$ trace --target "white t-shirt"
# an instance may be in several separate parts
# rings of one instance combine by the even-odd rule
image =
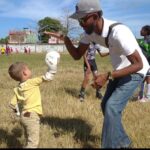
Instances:
[[[126,26],[122,24],[121,24],[114,26],[111,32],[108,40],[109,46],[109,51],[112,64],[114,70],[120,70],[132,64],[130,62],[127,58],[127,56],[133,54],[135,51],[136,50],[138,51],[142,59],[143,63],[143,69],[142,69],[136,73],[142,73],[145,76],[149,68],[149,66],[148,62],[146,58],[143,54],[142,51],[137,42],[136,39],[130,29]],[[97,33],[91,33],[93,34],[89,35],[85,33],[80,42],[81,43],[88,44],[92,41],[105,47],[106,47],[105,43],[105,39],[107,36],[109,28],[110,25],[116,22],[117,21],[112,21],[105,19],[104,20],[104,25],[103,30],[101,35],[95,34]]]

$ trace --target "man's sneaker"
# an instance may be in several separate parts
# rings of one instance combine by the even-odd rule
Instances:
[[[84,92],[80,92],[79,97],[80,101],[83,102],[85,97],[85,93]]]
[[[97,91],[96,94],[96,98],[100,99],[104,98],[103,97],[101,93]]]
[[[142,99],[137,100],[140,102],[148,102],[150,101],[146,98],[142,98]]]

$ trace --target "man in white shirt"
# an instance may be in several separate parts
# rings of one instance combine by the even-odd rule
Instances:
[[[122,24],[113,27],[113,28],[108,39],[109,50],[110,54],[111,62],[114,70],[110,72],[106,67],[106,73],[102,74],[106,78],[100,78],[100,76],[95,79],[95,86],[100,87],[105,79],[110,79],[102,102],[102,110],[104,115],[104,119],[102,131],[102,142],[101,148],[126,148],[130,146],[131,142],[124,129],[122,123],[121,119],[122,117],[122,113],[128,101],[133,94],[135,90],[142,82],[149,68],[149,65],[138,44],[134,36],[128,27]],[[70,17],[78,20],[85,33],[83,37],[80,42],[78,47],[75,47],[72,43],[69,37],[56,34],[52,34],[61,39],[64,40],[66,47],[70,54],[75,60],[79,60],[84,54],[87,50],[89,46],[91,41],[106,47],[105,41],[107,37],[110,25],[111,25],[117,21],[108,20],[102,17],[102,11],[100,7],[99,0],[79,0],[76,6],[76,12]]]

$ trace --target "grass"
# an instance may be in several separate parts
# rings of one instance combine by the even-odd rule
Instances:
[[[86,90],[86,100],[83,104],[78,100],[78,96],[82,80],[83,80],[83,65],[82,59],[76,62],[72,59],[70,55],[66,54],[61,54],[61,58],[57,74],[54,81],[47,83],[42,84],[40,88],[42,97],[44,115],[41,121],[41,125],[40,138],[39,148],[100,148],[102,124],[103,122],[103,116],[100,107],[100,100],[95,98],[95,91],[92,87],[88,86]],[[25,143],[25,139],[24,130],[18,119],[13,119],[9,110],[8,104],[13,95],[13,88],[18,84],[9,77],[7,70],[11,63],[18,61],[22,61],[27,63],[30,67],[33,73],[33,77],[43,74],[48,69],[44,61],[45,53],[42,54],[33,54],[29,55],[21,54],[16,54],[8,56],[0,56],[0,93],[1,97],[0,114],[0,148],[17,148],[22,147]],[[133,142],[133,148],[150,148],[150,116],[150,103],[140,103],[131,99],[123,113],[123,123],[126,130],[129,136]],[[101,72],[111,69],[109,57],[103,58],[96,56],[97,63],[98,67]],[[104,94],[105,86],[102,90],[103,95]],[[135,96],[137,93],[135,91]]]

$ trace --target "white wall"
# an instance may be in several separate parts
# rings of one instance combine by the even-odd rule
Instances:
[[[17,48],[19,52],[24,53],[24,48],[25,46],[28,50],[30,47],[31,52],[38,52],[36,53],[51,51],[51,50],[55,50],[61,52],[67,51],[66,50],[66,49],[65,45],[61,44],[57,45],[56,44],[52,45],[48,44],[19,44],[21,45],[17,44],[8,44],[9,47],[12,47],[14,53],[16,48]]]
[[[17,48],[19,52],[24,53],[24,48],[25,46],[28,50],[30,47],[30,49],[32,53],[35,52],[39,53],[43,52],[52,51],[50,50],[55,50],[59,52],[67,52],[66,47],[64,44],[19,44],[21,45],[17,44],[8,44],[8,46],[13,48],[13,52],[15,53],[16,51],[15,49]],[[102,52],[106,53],[104,52],[109,52],[109,51],[108,49],[101,46],[100,45]],[[2,45],[5,46],[5,44],[0,44],[0,49]],[[78,45],[74,45],[75,47]]]

